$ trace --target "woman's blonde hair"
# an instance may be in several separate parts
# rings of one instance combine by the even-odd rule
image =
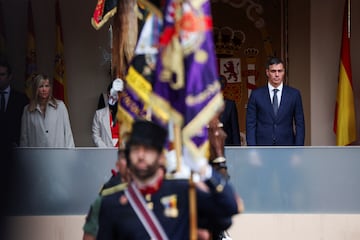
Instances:
[[[39,101],[38,91],[39,87],[44,80],[48,80],[50,85],[50,93],[48,101],[52,103],[55,107],[56,108],[57,107],[57,103],[55,98],[53,97],[52,92],[52,83],[47,75],[39,74],[35,76],[32,81],[32,93],[31,100],[29,105],[28,110],[29,111],[31,112],[35,110]]]

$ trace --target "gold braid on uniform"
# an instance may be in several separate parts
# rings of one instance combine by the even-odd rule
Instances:
[[[128,183],[122,183],[117,185],[116,185],[110,188],[105,189],[100,192],[101,196],[107,196],[113,194],[117,192],[122,191],[126,189],[128,185]]]

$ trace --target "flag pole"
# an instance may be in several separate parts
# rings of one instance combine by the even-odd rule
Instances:
[[[190,223],[189,221],[190,229],[189,231],[190,235],[190,240],[196,240],[197,238],[197,209],[196,198],[197,200],[196,192],[196,188],[195,183],[193,180],[193,173],[192,171],[189,180],[189,205]]]
[[[189,239],[192,240],[196,240],[197,238],[197,215],[196,194],[196,188],[195,183],[193,180],[193,173],[191,170],[191,172],[188,182],[189,180]],[[174,145],[176,156],[176,172],[180,172],[181,170],[181,152],[182,148],[181,139],[181,128],[178,124],[174,124]]]
[[[181,151],[182,147],[181,140],[181,129],[179,125],[175,123],[174,124],[174,144],[176,156],[176,172],[180,172],[181,170]]]

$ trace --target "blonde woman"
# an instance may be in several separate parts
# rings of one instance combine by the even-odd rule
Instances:
[[[63,101],[56,99],[52,96],[52,87],[48,76],[40,74],[33,79],[32,94],[32,98],[27,106],[24,107],[21,128],[20,147],[51,147],[70,148],[75,147],[67,109]]]

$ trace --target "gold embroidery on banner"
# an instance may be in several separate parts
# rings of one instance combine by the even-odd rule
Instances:
[[[195,118],[190,121],[183,129],[182,133],[183,133],[182,137],[184,145],[189,149],[190,153],[194,156],[204,156],[205,152],[208,148],[208,143],[205,142],[200,148],[191,140],[194,137],[198,134],[197,129],[201,129],[201,127],[207,124],[213,117],[218,109],[219,109],[224,105],[223,96],[221,92],[219,92],[201,111],[201,112],[197,114]]]
[[[136,92],[139,97],[146,103],[150,102],[149,101],[149,97],[152,90],[152,87],[150,83],[140,74],[132,67],[130,67],[128,73],[128,75],[126,77],[126,82],[132,90]]]
[[[168,82],[172,89],[177,90],[184,87],[184,75],[183,54],[181,45],[179,41],[176,37],[173,37],[170,44],[164,49],[161,59],[163,64],[163,69],[160,75],[160,80],[163,82]],[[173,77],[175,74],[175,81],[173,81]]]
[[[195,54],[195,61],[201,64],[205,64],[207,62],[208,58],[208,53],[205,51],[201,49],[200,49],[196,51]]]
[[[187,96],[186,99],[186,103],[188,106],[192,106],[203,102],[204,100],[208,98],[215,93],[220,91],[220,86],[219,81],[214,81],[214,83],[209,85],[208,86],[206,89],[197,95],[196,96],[192,95]]]
[[[125,106],[132,112],[137,115],[140,115],[141,110],[142,111],[138,106],[137,104],[134,104],[128,94],[125,91],[124,95],[123,100]]]

